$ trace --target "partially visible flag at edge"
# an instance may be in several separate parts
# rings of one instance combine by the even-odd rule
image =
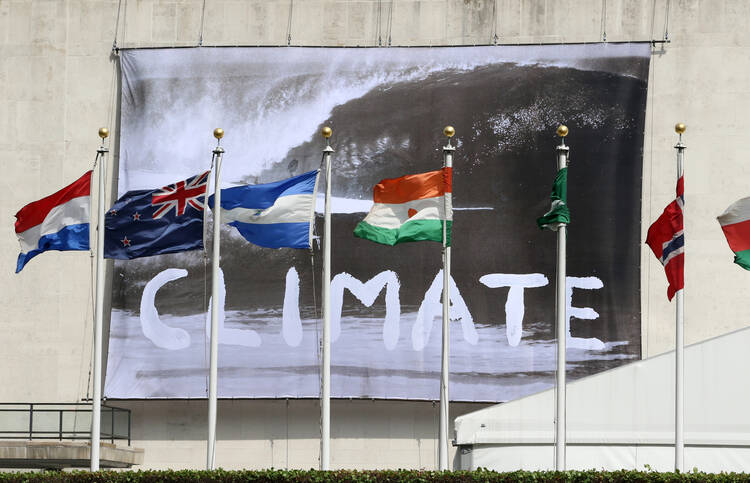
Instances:
[[[166,186],[160,189],[130,191],[121,196],[105,216],[105,238],[104,257],[114,259],[130,259],[156,255],[203,249],[203,218],[205,194],[210,170],[189,178]]]
[[[570,213],[567,204],[567,172],[568,168],[564,167],[557,172],[553,185],[551,196],[551,206],[549,211],[537,219],[537,223],[540,229],[549,229],[557,232],[559,224],[570,224]]]
[[[683,220],[684,192],[684,178],[682,175],[677,182],[676,197],[664,210],[660,216],[649,228],[646,241],[656,257],[664,267],[669,284],[668,291],[668,298],[671,302],[676,292],[684,288],[684,243]]]
[[[750,196],[739,200],[735,202],[726,209],[723,214],[717,217],[731,250],[735,253],[734,263],[735,263],[746,270],[750,270]]]
[[[382,180],[373,188],[373,198],[374,204],[367,216],[354,229],[355,236],[382,244],[391,245],[404,242],[423,241],[443,242],[443,223],[447,224],[446,243],[449,247],[451,243],[452,215],[452,168],[447,167],[435,171]]]
[[[55,193],[37,201],[27,204],[16,213],[15,231],[21,246],[21,251],[17,260],[16,273],[19,273],[30,260],[40,253],[50,250],[64,251],[71,250],[89,250],[90,197],[91,171],[87,171],[76,181]]]
[[[294,177],[270,183],[240,186],[221,190],[221,221],[235,227],[248,242],[267,248],[295,248],[302,249],[311,247],[315,202],[319,170],[314,170]],[[214,208],[214,194],[209,199],[209,207]]]

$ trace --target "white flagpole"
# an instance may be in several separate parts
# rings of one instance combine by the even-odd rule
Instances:
[[[676,339],[675,364],[675,470],[683,472],[684,467],[684,416],[683,409],[684,357],[684,289],[680,289],[676,294]],[[675,130],[679,135],[679,139],[675,147],[677,151],[677,182],[683,174],[683,157],[685,146],[682,142],[682,135],[687,128],[684,124],[680,123],[675,126]],[[683,216],[683,234],[684,232],[684,203],[682,208]]]
[[[100,466],[100,433],[101,411],[101,381],[102,359],[102,333],[104,306],[104,267],[105,203],[106,169],[106,154],[108,150],[104,145],[104,139],[108,137],[110,131],[106,128],[99,128],[99,134],[102,144],[97,151],[97,155],[99,162],[99,170],[97,224],[96,274],[96,294],[94,331],[93,382],[92,409],[90,471],[98,471]]]
[[[216,128],[213,133],[217,141],[217,147],[213,150],[214,160],[214,194],[213,227],[212,271],[211,322],[210,347],[209,380],[208,417],[207,456],[207,469],[212,471],[215,467],[215,457],[216,435],[218,372],[218,318],[220,245],[221,201],[220,177],[221,173],[222,157],[224,150],[219,144],[224,134],[223,129]],[[206,193],[205,206],[208,205],[208,193]]]
[[[449,470],[448,431],[450,421],[449,410],[449,340],[450,334],[449,327],[450,317],[449,313],[450,301],[450,271],[451,248],[447,241],[447,216],[451,205],[448,200],[448,196],[444,196],[444,214],[446,218],[443,222],[443,237],[442,242],[443,250],[443,283],[442,306],[442,341],[441,364],[440,395],[439,436],[439,471]],[[444,161],[444,168],[451,168],[454,149],[449,140],[455,133],[453,126],[446,126],[442,132],[448,137],[448,144],[443,147]]]
[[[556,282],[556,301],[555,308],[557,347],[556,410],[555,466],[556,471],[565,471],[566,465],[566,338],[567,334],[566,323],[566,224],[559,224],[557,231],[557,259]],[[562,124],[556,131],[561,140],[561,144],[557,146],[557,170],[567,167],[569,148],[565,145],[564,138],[568,133],[568,128]]]
[[[320,469],[326,471],[330,469],[330,349],[331,345],[330,336],[330,299],[331,267],[330,263],[331,249],[331,156],[333,150],[329,143],[332,132],[331,127],[323,127],[322,134],[326,141],[326,146],[323,151],[326,182],[325,189],[324,228],[323,241],[323,273],[322,288],[323,310],[323,325],[321,345],[321,421],[321,436]]]

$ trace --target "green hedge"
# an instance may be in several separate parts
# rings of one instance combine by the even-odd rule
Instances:
[[[522,471],[507,473],[500,473],[486,470],[445,472],[404,470],[382,471],[337,471],[325,472],[313,470],[272,470],[261,471],[190,471],[160,471],[84,472],[0,473],[0,482],[114,482],[121,483],[242,482],[292,482],[296,483],[341,482],[361,483],[380,482],[442,482],[446,483],[503,482],[680,482],[684,481],[699,482],[750,482],[750,474],[730,473],[713,474],[696,472],[686,473],[662,473],[651,471],[570,471],[564,472],[544,471],[536,472]]]

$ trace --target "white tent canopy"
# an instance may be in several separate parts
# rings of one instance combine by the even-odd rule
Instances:
[[[567,469],[651,469],[670,472],[674,467],[674,351],[630,364],[570,383],[567,388]],[[750,327],[685,347],[685,468],[710,472],[731,471],[750,472]],[[494,406],[456,418],[457,467],[464,469],[488,468],[500,471],[554,469],[554,389],[510,402]]]

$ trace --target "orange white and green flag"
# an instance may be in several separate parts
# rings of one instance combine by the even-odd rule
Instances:
[[[450,246],[451,236],[452,214],[451,187],[452,183],[452,168],[448,167],[440,170],[394,178],[381,180],[373,189],[373,198],[374,204],[367,216],[356,227],[354,231],[355,236],[391,246],[401,242],[423,241],[443,242],[443,225],[446,224],[446,244]]]
[[[735,254],[735,258],[734,262],[746,270],[750,270],[750,197],[738,200],[727,208],[723,214],[717,217],[730,247]]]

